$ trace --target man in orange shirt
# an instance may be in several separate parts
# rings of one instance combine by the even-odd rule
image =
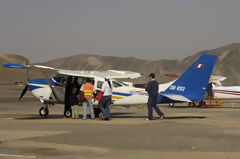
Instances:
[[[81,89],[80,90],[84,92],[84,96],[83,109],[83,120],[86,120],[87,118],[87,106],[89,106],[89,111],[91,115],[91,119],[95,119],[95,117],[94,113],[92,100],[94,89],[94,87],[92,83],[91,85],[91,80],[92,79],[88,78],[86,79],[86,83],[82,85]]]

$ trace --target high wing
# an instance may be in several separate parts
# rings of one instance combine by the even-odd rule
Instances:
[[[66,75],[75,76],[93,77],[101,77],[103,78],[107,76],[111,78],[117,79],[124,78],[130,78],[132,79],[141,77],[141,74],[136,72],[126,71],[109,70],[105,71],[81,71],[65,70],[58,70],[58,73]]]
[[[58,69],[46,66],[38,65],[26,65],[14,64],[8,63],[10,64],[4,64],[4,67],[10,68],[23,69],[29,69],[35,71],[41,72],[44,76],[49,75],[47,74],[57,73],[70,76],[89,77],[101,77],[103,78],[107,76],[111,78],[118,78],[116,79],[125,78],[130,78],[132,79],[141,77],[141,74],[136,72],[128,71],[109,70],[105,71],[80,71],[70,70]]]

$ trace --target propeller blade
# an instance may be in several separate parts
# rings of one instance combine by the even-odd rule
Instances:
[[[30,86],[26,85],[21,94],[19,98],[19,102],[20,101],[27,91],[29,87]]]

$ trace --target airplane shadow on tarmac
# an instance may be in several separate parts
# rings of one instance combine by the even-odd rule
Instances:
[[[112,113],[111,114],[111,118],[114,119],[128,119],[126,118],[132,119],[130,118],[135,119],[139,118],[142,119],[146,119],[147,117],[147,115],[133,115],[136,113],[122,112],[114,112]],[[63,119],[63,115],[57,114],[50,115],[47,117],[42,117],[38,115],[33,114],[23,117],[17,117],[14,119],[23,120],[34,120],[51,119]],[[169,120],[176,119],[203,119],[207,117],[205,116],[171,116],[167,116],[163,119],[171,119]],[[157,117],[156,115],[155,119],[159,119],[158,115]],[[80,115],[79,118],[82,119],[82,115]],[[90,115],[87,117],[90,118]]]
[[[134,113],[111,113],[111,118],[114,118],[112,119],[117,118],[145,118],[143,119],[147,118],[147,115],[145,116],[127,115],[130,114],[136,114]],[[203,119],[207,117],[205,116],[175,116],[167,117],[167,116],[163,118],[165,119]],[[157,117],[159,116],[155,117],[157,119],[160,117]]]

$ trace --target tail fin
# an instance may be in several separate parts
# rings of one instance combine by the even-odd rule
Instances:
[[[203,100],[209,81],[212,72],[217,56],[215,55],[210,55],[204,54],[194,63],[169,87],[163,92],[161,92],[161,96],[162,95],[173,100],[182,101],[198,101]]]

